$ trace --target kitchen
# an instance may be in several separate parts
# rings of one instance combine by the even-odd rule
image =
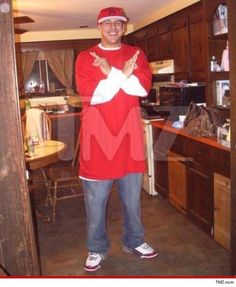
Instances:
[[[7,89],[9,96],[12,92],[13,95],[15,92],[15,90],[9,83],[6,90],[5,88],[3,94]],[[9,128],[9,124],[7,124],[8,120],[5,122],[5,121],[3,122],[4,126],[3,127],[3,132],[5,129],[6,135],[8,129],[4,128],[4,127],[8,126]],[[10,129],[14,132],[11,133],[14,134],[16,137],[17,135],[17,134],[15,135],[15,125],[13,123],[12,125]],[[7,78],[8,81],[11,80],[11,83],[14,82],[14,77],[12,76],[10,77],[9,75],[9,78]],[[15,123],[16,122],[15,117],[16,117],[15,115],[11,120],[8,121]],[[11,102],[10,102],[6,105],[10,110],[11,104]],[[183,72],[178,71],[178,77],[181,77],[182,80],[181,73]],[[199,75],[197,76],[197,71],[195,76],[197,80],[197,77],[201,78]],[[232,101],[231,106],[232,109],[234,101]],[[18,166],[22,166],[21,165],[19,160]],[[232,127],[232,137],[233,135],[233,125]],[[233,182],[231,182],[232,186],[232,191],[233,189]],[[229,36],[231,36],[230,31],[229,29]],[[20,146],[18,146],[18,150],[20,150]],[[229,0],[229,5],[231,5],[230,1]],[[3,110],[3,115],[5,115],[4,111]],[[4,29],[2,33],[4,33],[5,30]],[[15,113],[17,114],[17,112],[15,109]],[[16,141],[12,141],[17,143],[17,139]],[[11,186],[10,182],[9,184],[8,182],[9,186]],[[24,187],[24,185],[26,183],[22,183]],[[3,86],[3,88],[5,84],[4,82]],[[13,150],[13,155],[15,154]],[[20,132],[18,129],[18,133]],[[2,76],[6,77],[5,75]],[[0,28],[3,29],[3,27]],[[6,138],[7,140],[7,135]],[[23,175],[23,170],[22,173]],[[232,179],[234,178],[233,176]],[[6,187],[8,186],[7,184]],[[10,21],[9,19],[8,21]],[[15,102],[14,100],[13,102]],[[2,146],[4,146],[3,144]],[[11,25],[10,26],[11,28]],[[233,41],[232,42],[233,44]],[[233,50],[233,47],[232,48]],[[9,55],[8,56],[9,58]],[[10,58],[11,60],[11,57]],[[4,64],[4,61],[3,62]],[[231,74],[230,75],[231,77]],[[232,122],[233,124],[233,121]],[[16,146],[17,148],[17,145]],[[20,152],[19,153],[20,155]]]

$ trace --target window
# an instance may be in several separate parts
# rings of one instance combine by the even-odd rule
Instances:
[[[52,93],[57,92],[64,91],[66,87],[61,84],[61,83],[56,77],[50,67],[48,63],[45,59],[44,53],[40,52],[35,63],[29,78],[28,79],[25,83],[24,87],[25,89],[25,93],[41,93],[50,92]]]

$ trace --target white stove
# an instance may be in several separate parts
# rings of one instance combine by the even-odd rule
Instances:
[[[158,194],[155,189],[155,174],[154,165],[153,146],[153,140],[151,120],[147,119],[142,119],[144,135],[145,143],[146,154],[147,166],[147,172],[144,174],[143,179],[143,186],[142,184],[143,189],[147,191],[147,193],[153,196],[157,195]],[[157,119],[152,119],[155,120]]]

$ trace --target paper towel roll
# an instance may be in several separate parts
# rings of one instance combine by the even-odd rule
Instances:
[[[223,52],[222,56],[221,69],[223,71],[229,71],[229,58],[228,49],[225,49]]]

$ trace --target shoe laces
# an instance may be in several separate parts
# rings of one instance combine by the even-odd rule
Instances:
[[[147,243],[143,243],[140,247],[140,248],[145,249],[150,249],[150,247]]]
[[[97,260],[97,258],[99,258],[104,259],[104,255],[96,253],[91,253],[93,252],[89,253],[89,260],[94,261],[92,260]]]

